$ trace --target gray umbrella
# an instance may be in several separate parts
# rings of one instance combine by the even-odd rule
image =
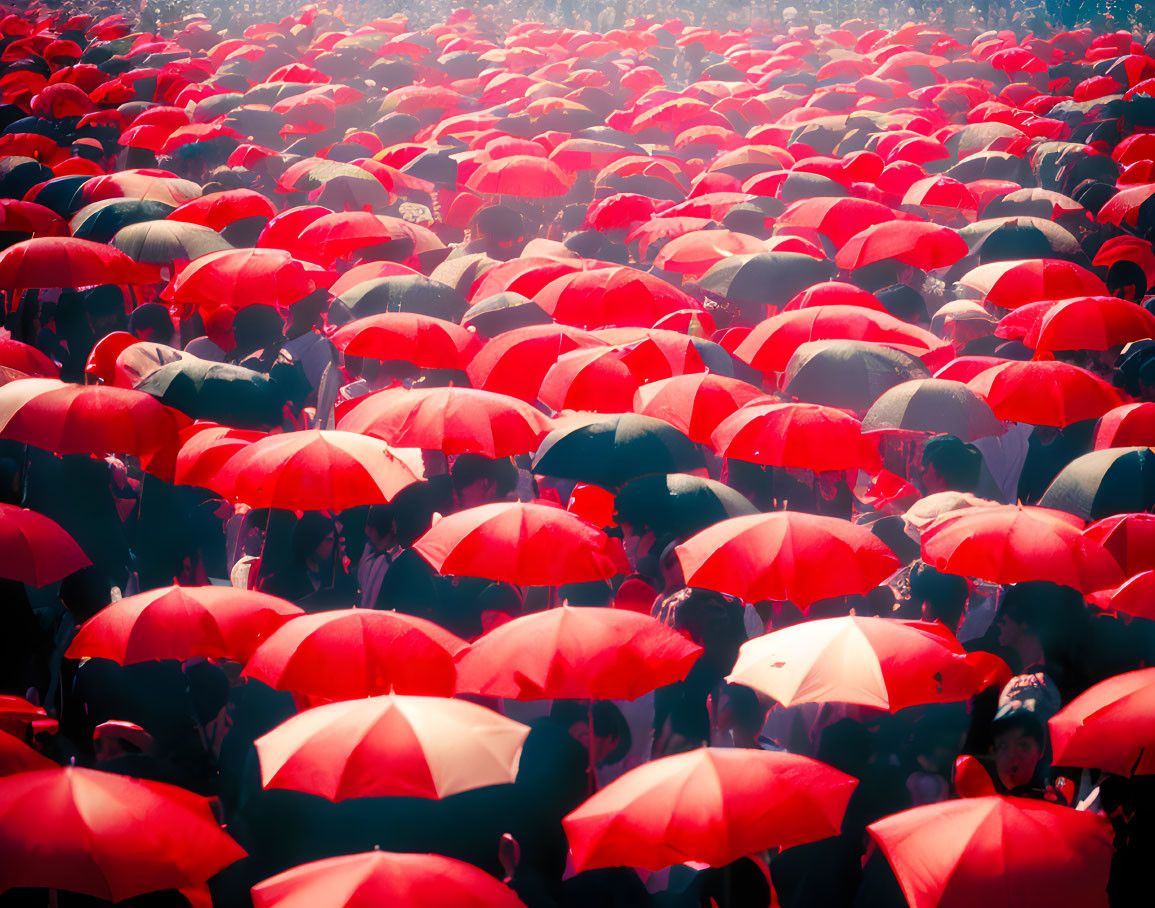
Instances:
[[[833,274],[833,263],[798,253],[776,251],[732,256],[715,264],[700,278],[699,285],[707,294],[736,303],[783,304],[801,291],[815,284],[830,280]]]
[[[883,392],[871,406],[862,423],[863,431],[887,429],[925,433],[954,435],[965,442],[1001,434],[1004,428],[987,403],[976,393],[960,382],[931,378],[913,380],[901,383]]]
[[[882,345],[852,340],[822,340],[804,343],[797,348],[787,365],[784,375],[786,392],[803,401],[865,412],[888,389],[912,379],[931,377],[922,361],[911,355]]]

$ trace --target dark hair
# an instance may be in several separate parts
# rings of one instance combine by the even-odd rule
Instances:
[[[932,466],[952,490],[964,492],[974,492],[978,486],[982,462],[982,455],[974,445],[965,443],[955,436],[944,435],[933,438],[927,442],[924,448],[922,461],[924,468]]]
[[[906,322],[914,323],[928,321],[928,316],[925,301],[919,292],[906,284],[893,284],[875,291],[876,296],[888,313]]]
[[[395,516],[393,507],[388,504],[376,504],[369,507],[365,523],[367,529],[372,529],[379,534],[384,535],[394,530]]]
[[[941,620],[952,631],[958,630],[969,594],[968,584],[963,577],[940,572],[932,566],[921,563],[910,574],[910,590],[911,600],[917,605],[928,604],[934,618]]]
[[[153,333],[150,339],[158,343],[166,344],[173,339],[174,327],[168,309],[164,306],[153,303],[146,303],[134,310],[129,317],[128,324],[129,331],[135,334],[142,331],[151,329]]]
[[[756,734],[761,730],[766,718],[766,712],[755,691],[751,688],[741,684],[725,683],[719,688],[718,699],[724,696],[729,702],[731,711],[738,726],[745,730],[751,731]]]
[[[463,454],[457,457],[450,471],[454,489],[459,492],[478,480],[492,480],[496,485],[499,496],[516,489],[518,480],[517,471],[509,457],[495,460],[476,454]]]
[[[1083,596],[1075,589],[1048,581],[1027,581],[1013,585],[1006,591],[1001,605],[1000,616],[1027,626],[1029,632],[1037,636],[1045,651],[1051,656],[1055,647],[1078,633],[1080,624],[1086,619],[1086,610]]]
[[[599,738],[616,738],[619,744],[602,760],[603,765],[609,765],[622,759],[632,746],[632,737],[629,726],[618,706],[610,701],[594,701],[591,706],[589,701],[561,699],[553,702],[550,712],[550,719],[568,728],[576,724],[589,725],[592,716],[593,734]]]

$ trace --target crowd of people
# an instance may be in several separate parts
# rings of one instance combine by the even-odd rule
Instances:
[[[437,4],[84,4],[34,0],[0,7],[0,625],[0,908],[129,904],[516,906],[1148,906],[1155,893],[1155,249],[1155,39],[1144,31],[1150,10],[1059,3],[902,8],[677,2]]]

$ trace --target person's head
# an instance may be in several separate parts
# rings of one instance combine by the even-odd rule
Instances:
[[[517,470],[508,458],[495,460],[474,454],[462,454],[456,458],[450,471],[455,494],[461,508],[467,508],[503,499],[517,488]]]
[[[284,337],[284,320],[275,307],[259,304],[247,306],[237,311],[232,324],[232,332],[235,343],[234,358],[247,355],[280,342]]]
[[[299,565],[311,562],[316,565],[324,564],[333,556],[337,539],[336,525],[332,519],[316,512],[308,511],[303,514],[293,530],[291,546],[291,554],[295,563]]]
[[[551,707],[550,718],[565,727],[571,736],[588,751],[592,749],[593,758],[598,765],[608,765],[620,761],[632,747],[630,730],[620,709],[610,701],[596,701],[591,704],[587,701],[577,700],[555,700]],[[590,735],[592,718],[593,735],[592,744]]]
[[[1004,687],[999,698],[999,706],[991,725],[992,747],[999,782],[1006,791],[1012,791],[1040,781],[1046,769],[1045,760],[1047,749],[1047,721],[1058,709],[1060,701],[1059,694],[1051,681],[1040,672],[1013,677]]]
[[[926,621],[940,621],[953,632],[958,632],[969,594],[968,583],[963,577],[940,572],[931,566],[920,562],[910,574],[910,593],[912,605],[921,608],[922,619]]]
[[[930,321],[924,299],[918,291],[905,284],[894,284],[877,290],[875,295],[890,314],[908,323],[925,326],[929,326]]]
[[[998,616],[999,642],[1001,646],[1008,647],[1017,653],[1025,668],[1036,662],[1047,660],[1055,655],[1063,643],[1079,631],[1079,622],[1087,617],[1082,595],[1077,590],[1047,581],[1028,581],[1011,586],[1005,593]]]
[[[927,494],[951,490],[963,492],[974,492],[977,488],[981,473],[982,455],[974,445],[965,443],[955,436],[943,435],[930,439],[924,447],[922,462],[923,467],[922,482]]]
[[[1146,294],[1148,289],[1147,278],[1142,268],[1133,261],[1121,260],[1111,265],[1108,271],[1106,281],[1108,289],[1111,295],[1136,303],[1140,302]]]
[[[102,285],[80,293],[91,330],[99,338],[114,331],[120,330],[126,326],[125,304],[123,292],[117,285]]]
[[[379,504],[371,506],[366,517],[365,534],[367,540],[374,550],[382,552],[394,545],[397,537],[396,522],[393,509],[389,504]]]
[[[129,317],[127,330],[142,341],[148,341],[168,345],[172,342],[175,330],[168,310],[165,306],[153,303],[147,303],[136,308]]]
[[[711,696],[711,718],[713,729],[724,737],[728,735],[736,746],[756,746],[756,741],[765,721],[766,713],[754,690],[744,685],[724,683]]]

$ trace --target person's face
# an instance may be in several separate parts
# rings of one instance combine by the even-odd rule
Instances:
[[[1010,728],[995,737],[993,748],[997,773],[1001,784],[1008,790],[1013,790],[1028,784],[1032,779],[1041,756],[1041,748],[1037,740],[1020,728]]]
[[[595,736],[593,747],[593,757],[596,764],[601,764],[617,746],[620,740],[615,736]],[[579,722],[573,724],[570,729],[570,734],[588,752],[590,748],[590,728],[588,723]]]
[[[1025,625],[1015,621],[1006,615],[1000,617],[998,624],[999,636],[999,646],[1014,647],[1023,636],[1026,631]]]
[[[928,495],[929,494],[946,491],[948,487],[946,482],[938,472],[934,465],[930,464],[924,470],[922,474],[922,484]]]
[[[336,541],[336,530],[331,530],[323,539],[315,551],[315,556],[318,561],[325,561],[332,555]]]

